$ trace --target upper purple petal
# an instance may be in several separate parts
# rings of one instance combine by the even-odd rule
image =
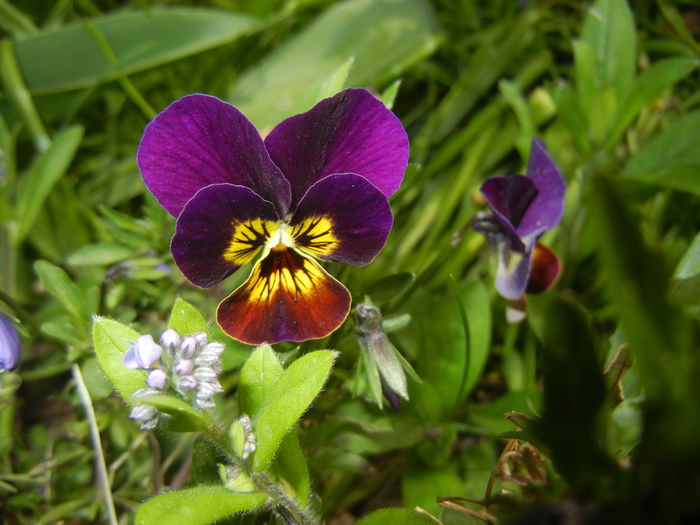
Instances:
[[[291,199],[290,185],[270,157],[259,134],[251,122],[233,106],[212,96],[196,94],[186,96],[174,102],[162,112],[146,127],[137,154],[137,161],[146,185],[160,203],[168,212],[177,217],[191,197],[201,188],[216,183],[228,183],[248,187],[273,204],[281,218],[287,213]]]
[[[408,160],[409,145],[407,136],[398,118],[366,89],[353,88],[344,90],[332,97],[321,101],[308,112],[288,118],[275,127],[266,138],[265,144],[273,160],[280,168],[292,187],[292,210],[313,184],[331,174],[344,173],[356,173],[366,178],[387,197],[393,194],[400,185]]]
[[[314,184],[302,198],[290,223],[295,241],[303,251],[324,260],[342,262],[355,265],[364,265],[369,263],[381,250],[385,244],[393,223],[393,218],[390,206],[385,195],[366,179],[356,174],[333,174]]]
[[[517,232],[520,238],[534,234],[538,235],[553,228],[562,218],[565,194],[565,183],[561,173],[548,154],[544,145],[539,139],[535,138],[532,142],[531,150],[527,170],[527,177],[534,182],[537,189],[537,194],[530,204],[517,227]]]
[[[538,195],[538,191],[533,180],[521,175],[511,175],[509,176],[496,176],[488,178],[481,186],[481,191],[508,238],[511,249],[522,252],[525,248],[522,242],[519,227],[525,214]]]
[[[201,189],[187,204],[178,218],[171,246],[174,260],[187,279],[194,284],[201,287],[209,287],[221,281],[254,257],[267,240],[266,231],[268,224],[277,220],[277,215],[271,203],[263,199],[249,188],[227,184],[214,184]]]

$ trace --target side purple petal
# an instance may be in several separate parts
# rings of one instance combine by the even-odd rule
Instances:
[[[384,194],[365,178],[355,174],[333,174],[314,184],[302,198],[290,223],[293,238],[300,249],[315,257],[329,261],[336,261],[356,265],[367,265],[382,249],[392,228],[393,218],[390,206]]]
[[[524,253],[525,247],[519,233],[519,226],[531,203],[537,198],[538,191],[533,181],[522,175],[511,175],[509,176],[496,176],[488,178],[481,186],[481,191],[508,238],[510,249]]]
[[[20,357],[20,351],[21,347],[18,332],[8,317],[0,312],[0,371],[7,370],[13,370],[18,366]]]
[[[249,187],[264,198],[273,203],[280,216],[284,216],[289,208],[291,197],[289,185],[279,169],[272,161],[259,134],[251,122],[235,107],[212,96],[197,94],[185,96],[174,102],[158,115],[145,129],[137,154],[137,161],[146,185],[163,207],[171,214],[177,217],[191,197],[200,189],[211,184],[226,183]]]
[[[540,234],[553,228],[561,219],[563,212],[565,193],[565,184],[562,174],[552,160],[543,144],[539,139],[535,138],[532,142],[531,150],[527,170],[527,177],[534,182],[537,189],[537,194],[530,204],[517,228],[517,232],[520,238],[534,234]]]
[[[199,287],[209,287],[221,281],[247,262],[253,259],[268,237],[269,224],[277,222],[277,215],[272,204],[265,200],[248,188],[229,184],[214,184],[201,189],[185,206],[177,221],[175,234],[171,243],[171,248],[175,262],[188,280]]]
[[[321,101],[308,112],[286,119],[273,129],[264,141],[273,160],[282,170],[292,187],[292,210],[312,185],[327,176],[336,173],[356,173],[366,178],[388,197],[394,193],[401,183],[408,160],[409,146],[407,136],[398,118],[366,89],[353,88],[344,90],[332,97]]]

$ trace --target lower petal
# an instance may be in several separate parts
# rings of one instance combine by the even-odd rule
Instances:
[[[541,293],[550,288],[557,280],[560,274],[561,266],[558,257],[546,246],[538,242],[533,250],[532,259],[530,267],[530,275],[525,292],[534,294]]]
[[[345,287],[329,275],[313,260],[285,247],[272,249],[265,258],[257,262],[249,279],[220,304],[217,313],[217,322],[229,336],[248,344],[275,343],[285,341],[298,342],[325,337],[339,327],[348,315],[352,297]]]
[[[524,294],[527,287],[530,274],[530,266],[533,248],[535,242],[533,238],[528,242],[524,242],[525,249],[524,253],[512,250],[507,242],[503,242],[498,245],[498,267],[495,281],[496,287],[500,295],[509,300],[517,300]]]

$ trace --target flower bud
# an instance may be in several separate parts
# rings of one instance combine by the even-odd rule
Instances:
[[[154,369],[147,375],[146,383],[150,388],[158,390],[163,390],[167,387],[168,383],[168,376],[163,370],[159,369]]]
[[[199,408],[204,409],[214,408],[215,407],[215,403],[209,398],[205,398],[198,396],[196,397],[195,403]]]
[[[5,370],[12,370],[18,366],[20,354],[20,343],[18,333],[14,326],[6,315],[0,313],[0,371]]]
[[[179,359],[174,363],[173,370],[176,374],[183,376],[189,374],[193,369],[193,362],[188,359]]]
[[[198,383],[196,379],[191,376],[185,376],[177,379],[177,388],[182,391],[193,390],[198,387]]]
[[[196,333],[193,336],[197,344],[200,348],[204,347],[207,343],[208,340],[208,336],[205,332],[201,331]]]
[[[188,359],[193,357],[197,349],[197,342],[193,336],[187,336],[182,339],[180,346],[180,356]]]
[[[216,381],[218,376],[216,372],[212,368],[208,367],[199,367],[194,370],[193,376],[199,381],[205,383],[211,383]]]
[[[179,346],[181,340],[179,335],[177,331],[173,329],[168,329],[162,333],[160,341],[163,346],[169,350],[173,350]]]
[[[133,408],[130,413],[129,417],[138,421],[147,421],[153,418],[159,414],[156,408],[150,405],[143,405],[139,405]]]
[[[159,360],[162,354],[162,348],[154,342],[151,335],[144,335],[139,337],[137,341],[131,345],[124,355],[124,362],[126,367],[132,369],[141,369],[148,370],[153,364]]]
[[[219,383],[212,383],[206,382],[208,383],[200,383],[198,388],[198,392],[197,396],[203,398],[209,398],[217,393],[223,391]]]

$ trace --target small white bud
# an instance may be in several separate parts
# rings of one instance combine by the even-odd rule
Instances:
[[[208,340],[208,336],[205,332],[201,331],[194,334],[193,335],[194,338],[198,346],[198,347],[202,348],[206,345]]]
[[[188,359],[179,359],[174,363],[173,370],[176,374],[183,376],[189,374],[193,369],[193,362]]]
[[[211,383],[217,380],[217,374],[212,368],[208,367],[200,366],[194,370],[193,374],[195,378],[199,381],[203,383]]]
[[[198,396],[195,401],[195,403],[199,408],[206,409],[213,408],[215,407],[215,403],[209,398],[201,398]]]
[[[163,390],[167,387],[168,383],[168,376],[163,370],[159,369],[153,369],[148,375],[146,380],[146,384],[151,388],[157,390]]]
[[[194,377],[190,376],[184,376],[179,378],[177,382],[177,388],[183,391],[196,389],[198,386],[198,382]]]
[[[132,369],[148,369],[161,358],[162,352],[162,348],[154,342],[152,336],[148,335],[144,335],[139,337],[137,341],[131,345],[124,355],[124,362],[126,367]]]
[[[138,421],[147,421],[157,416],[158,412],[156,408],[150,405],[138,405],[131,410],[129,417]]]
[[[193,357],[197,349],[197,343],[194,337],[190,336],[187,336],[182,339],[180,346],[180,355],[181,357],[189,359]]]
[[[173,329],[168,329],[162,333],[160,340],[162,345],[168,349],[173,350],[179,346],[181,340],[179,335],[177,331]]]

